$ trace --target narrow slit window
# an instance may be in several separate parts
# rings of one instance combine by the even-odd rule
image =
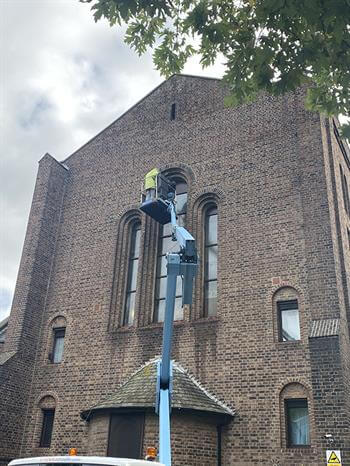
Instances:
[[[205,316],[214,316],[217,312],[217,271],[218,249],[217,226],[218,215],[217,214],[217,206],[211,206],[205,213],[205,242],[204,287],[204,312]]]
[[[176,103],[174,103],[171,105],[170,118],[171,120],[175,120],[176,116]]]
[[[54,417],[55,413],[55,409],[44,409],[42,410],[43,416],[43,421],[39,447],[45,447],[47,448],[50,447],[53,429]]]
[[[160,227],[160,236],[158,250],[156,277],[156,292],[155,307],[154,322],[163,322],[165,313],[166,284],[167,280],[166,258],[166,254],[172,250],[178,250],[177,243],[172,241],[171,232],[171,224],[167,224]],[[176,203],[177,221],[180,226],[185,226],[187,207],[187,184],[179,180],[176,184]],[[174,320],[183,320],[182,295],[182,280],[181,276],[177,276],[176,294],[174,316]]]
[[[135,316],[135,308],[137,281],[138,268],[140,248],[140,237],[141,227],[140,223],[136,223],[132,228],[130,243],[127,284],[126,291],[125,304],[123,320],[123,325],[127,326],[133,324]]]

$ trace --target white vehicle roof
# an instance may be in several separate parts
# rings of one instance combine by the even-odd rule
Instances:
[[[49,457],[40,457],[26,458],[14,460],[11,461],[8,466],[33,465],[37,465],[58,463],[63,464],[61,463],[92,465],[121,466],[148,466],[152,465],[157,466],[164,466],[163,464],[156,462],[151,462],[143,460],[139,460],[123,458],[118,458],[98,456],[51,456]]]

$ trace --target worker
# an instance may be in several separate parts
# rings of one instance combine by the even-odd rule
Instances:
[[[144,185],[146,192],[146,201],[153,199],[156,195],[156,179],[159,173],[159,172],[158,168],[154,168],[146,174],[145,179],[145,187]]]

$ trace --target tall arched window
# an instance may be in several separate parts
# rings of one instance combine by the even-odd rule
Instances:
[[[171,251],[177,251],[178,247],[177,243],[172,241],[171,232],[171,223],[160,227],[160,232],[157,262],[156,281],[156,292],[155,305],[154,322],[164,322],[166,289],[167,274],[166,263],[166,254]],[[173,179],[176,183],[176,210],[178,218],[178,224],[181,226],[185,226],[186,221],[187,201],[187,183],[179,179]],[[174,320],[183,320],[182,297],[182,278],[178,276],[177,281],[176,294],[174,316]]]
[[[205,212],[205,220],[204,243],[205,248],[204,255],[205,262],[204,275],[204,312],[205,316],[212,316],[216,314],[217,310],[217,260],[218,256],[217,225],[217,209],[216,205],[211,205]]]
[[[140,246],[140,237],[141,225],[139,221],[133,224],[131,232],[128,268],[128,275],[126,291],[126,295],[123,319],[123,325],[132,325],[134,320],[135,314],[135,301],[137,282],[138,264],[139,260]]]

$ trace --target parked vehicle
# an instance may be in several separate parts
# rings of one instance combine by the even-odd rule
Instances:
[[[81,466],[150,466],[150,461],[122,458],[118,458],[98,456],[76,456],[68,455],[66,456],[56,456],[27,458],[12,460],[8,466]],[[153,461],[154,466],[164,466],[163,464]]]

